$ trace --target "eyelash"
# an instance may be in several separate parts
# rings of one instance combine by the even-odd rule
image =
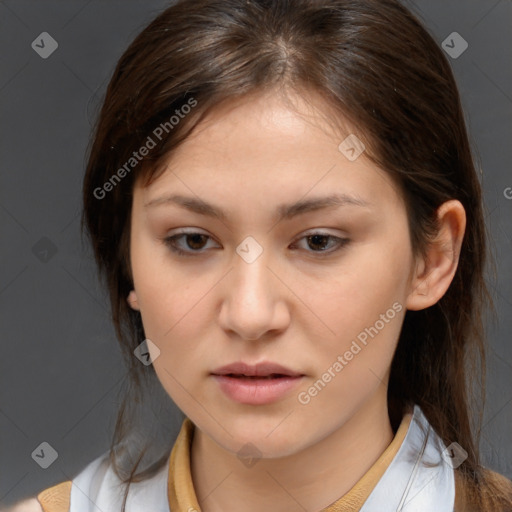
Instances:
[[[191,257],[196,257],[204,254],[205,250],[195,251],[186,251],[176,246],[176,240],[183,237],[198,235],[212,239],[209,235],[197,232],[183,232],[162,239],[165,244],[171,251],[180,256]],[[312,232],[312,233],[305,235],[299,239],[299,241],[303,239],[318,236],[335,240],[338,246],[333,250],[307,251],[320,256],[320,258],[338,251],[345,247],[350,241],[350,239],[338,237],[327,233],[317,232]]]

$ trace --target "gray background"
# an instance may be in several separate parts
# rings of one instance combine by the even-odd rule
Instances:
[[[97,283],[90,250],[80,242],[81,181],[91,126],[114,65],[133,37],[169,3],[165,1],[82,1],[0,0],[0,99],[1,137],[0,225],[1,229],[0,310],[2,331],[0,366],[0,504],[6,505],[73,476],[108,447],[125,372],[108,315],[106,296]],[[482,163],[488,226],[494,240],[498,277],[495,295],[499,322],[489,324],[491,347],[489,355],[488,401],[485,413],[483,447],[486,464],[512,479],[512,345],[510,341],[512,302],[511,276],[512,200],[505,197],[507,187],[512,187],[512,29],[512,3],[508,0],[417,0],[412,4],[440,45],[455,30],[470,44],[460,58],[450,59],[458,81],[471,135]],[[44,440],[58,451],[58,459],[47,469],[42,469],[30,456]],[[43,32],[48,32],[58,43],[58,48],[47,60],[40,57],[30,45]],[[169,435],[176,435],[181,420],[177,416]]]

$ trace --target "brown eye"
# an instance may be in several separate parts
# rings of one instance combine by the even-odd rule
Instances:
[[[329,239],[333,237],[331,237],[327,235],[315,234],[316,235],[311,235],[307,237],[309,247],[316,250],[324,251],[325,249],[328,245]]]
[[[181,255],[194,256],[202,254],[207,251],[204,250],[208,242],[211,238],[210,236],[200,233],[195,232],[183,233],[184,232],[167,237],[162,241],[174,252]]]
[[[330,234],[318,232],[320,233],[313,233],[303,237],[298,241],[306,240],[306,244],[305,251],[312,253],[318,253],[322,256],[322,253],[329,254],[334,252],[342,248],[349,243],[349,239],[345,238],[341,238]]]
[[[163,241],[174,253],[185,256],[197,256],[206,252],[208,241],[213,239],[208,235],[196,232],[184,233],[183,232],[165,238]],[[310,253],[321,255],[335,252],[349,243],[349,239],[337,237],[333,235],[322,233],[314,233],[303,237],[298,241],[306,240],[306,246],[305,250]]]
[[[205,240],[209,238],[207,235],[197,234],[186,234],[185,237],[186,243],[189,248],[196,250],[202,249],[207,241]]]

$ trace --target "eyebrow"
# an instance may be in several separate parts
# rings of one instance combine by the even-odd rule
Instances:
[[[358,197],[346,194],[334,194],[332,195],[307,199],[302,199],[293,203],[279,205],[276,210],[277,221],[288,220],[298,215],[323,209],[349,205],[361,207],[368,207],[369,203]],[[196,197],[189,197],[177,194],[173,194],[153,199],[144,205],[145,208],[158,206],[160,205],[175,204],[195,213],[215,218],[224,221],[227,219],[227,215],[222,209]]]

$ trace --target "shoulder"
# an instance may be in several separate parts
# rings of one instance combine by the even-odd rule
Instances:
[[[492,510],[502,511],[508,511],[512,510],[512,481],[503,475],[486,468],[483,472],[485,487],[484,497],[488,503],[493,504],[496,508]]]
[[[457,470],[455,471],[456,493],[456,501],[455,512],[510,512],[512,509],[512,481],[502,475],[487,468],[482,468],[481,473],[481,478],[478,484],[468,480]]]
[[[5,509],[0,509],[0,512],[68,512],[70,508],[71,497],[72,495],[73,482],[79,482],[87,487],[91,486],[93,482],[98,482],[105,473],[105,467],[108,462],[108,458],[106,454],[102,455],[90,463],[71,481],[65,481],[51,487],[45,489],[38,493],[36,497],[26,499],[17,503],[12,507]],[[75,497],[75,501],[79,501]]]
[[[36,496],[44,512],[67,512],[70,507],[70,499],[72,483],[71,481],[66,481],[42,491]]]
[[[44,512],[42,507],[38,500],[34,496],[34,498],[27,499],[17,503],[12,507],[3,510],[2,512]]]
[[[487,480],[493,484],[502,487],[512,493],[512,481],[503,475],[499,473],[493,471],[489,469],[484,469],[484,475]]]
[[[73,493],[73,483],[80,483],[79,488],[89,489],[93,482],[99,483],[98,476],[100,481],[103,473],[100,469],[105,466],[107,462],[107,458],[106,453],[102,455],[87,465],[73,480],[65,481],[43,490],[34,498],[16,504],[16,508],[1,512],[69,512],[72,502],[78,502],[78,508],[74,506],[72,510],[86,510],[88,509],[76,495],[76,488]]]
[[[94,502],[99,510],[111,512],[118,511],[126,493],[126,505],[127,509],[139,512],[144,512],[148,510],[163,512],[169,512],[167,486],[168,488],[168,465],[164,466],[152,475],[139,482],[132,482],[129,489],[113,469],[107,452],[90,463],[78,474],[72,480],[63,482],[42,491],[34,498],[18,503],[14,509],[0,510],[0,512],[64,512],[89,510],[90,502]]]

